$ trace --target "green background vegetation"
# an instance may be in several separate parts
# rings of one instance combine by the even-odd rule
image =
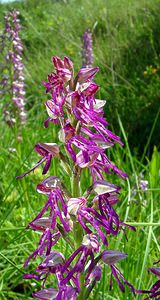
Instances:
[[[138,288],[149,289],[156,279],[154,275],[148,274],[147,268],[152,266],[153,262],[158,260],[158,253],[160,249],[158,238],[158,221],[160,215],[158,211],[160,191],[160,155],[158,151],[160,126],[159,116],[160,90],[160,29],[159,25],[160,5],[160,0],[78,0],[59,1],[47,0],[28,0],[9,4],[0,4],[0,13],[1,27],[3,31],[3,18],[7,10],[13,7],[19,9],[22,28],[21,37],[24,44],[24,57],[26,82],[26,96],[28,115],[28,122],[22,130],[23,139],[21,143],[17,141],[17,128],[12,129],[7,127],[3,120],[3,116],[0,116],[1,122],[0,131],[2,144],[0,162],[0,194],[1,198],[0,229],[1,238],[0,245],[0,299],[11,300],[31,299],[31,292],[39,288],[39,283],[23,280],[22,276],[24,272],[23,263],[28,255],[35,250],[39,238],[35,233],[24,229],[28,222],[33,219],[43,205],[45,200],[44,196],[37,194],[35,186],[43,179],[40,169],[18,182],[15,177],[30,168],[38,160],[38,156],[32,149],[37,142],[57,142],[56,131],[51,125],[48,130],[43,128],[43,122],[47,116],[44,106],[47,96],[40,80],[45,80],[52,67],[51,56],[56,55],[62,57],[66,55],[70,57],[74,63],[76,70],[81,66],[81,43],[82,35],[86,28],[91,28],[93,36],[94,65],[100,67],[100,71],[95,80],[101,87],[97,97],[108,100],[105,110],[106,117],[115,133],[120,134],[125,144],[123,148],[116,145],[110,150],[109,155],[118,167],[130,175],[129,181],[123,182],[115,176],[111,176],[107,179],[122,186],[122,191],[117,209],[122,219],[135,224],[137,233],[127,231],[128,243],[122,234],[118,235],[118,240],[112,239],[110,243],[110,248],[128,253],[128,258],[118,264],[125,277]],[[128,300],[134,298],[127,287],[125,295],[121,294],[115,283],[113,291],[109,291],[109,270],[106,266],[103,273],[103,279],[92,295],[91,299],[104,300],[112,299],[117,300]],[[138,191],[134,196],[132,192],[139,178],[140,172],[149,182],[149,188],[147,192]],[[63,173],[57,160],[53,162],[50,174],[61,176]],[[38,263],[34,261],[26,271],[31,272]],[[84,185],[90,184],[87,171],[84,178]],[[62,243],[57,246],[63,252],[64,244]],[[17,152],[11,153],[8,148],[15,148]],[[139,296],[139,300],[145,297]]]

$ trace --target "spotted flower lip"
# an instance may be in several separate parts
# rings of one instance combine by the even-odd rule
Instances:
[[[106,250],[102,252],[101,257],[102,260],[105,264],[112,265],[121,260],[125,259],[128,255],[124,253],[112,250]]]

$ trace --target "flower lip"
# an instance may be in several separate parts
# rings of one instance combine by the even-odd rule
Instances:
[[[112,265],[121,260],[125,259],[128,255],[124,253],[112,250],[106,250],[102,252],[101,257],[102,260],[105,264]]]

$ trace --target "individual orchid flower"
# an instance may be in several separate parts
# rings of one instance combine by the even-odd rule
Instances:
[[[88,278],[90,274],[94,267],[94,252],[99,252],[99,242],[95,234],[87,234],[83,239],[82,244],[69,258],[63,266],[62,268],[62,272],[63,274],[67,274],[65,278],[64,278],[62,282],[63,284],[67,284],[70,280],[74,278],[74,282],[77,282],[76,286],[78,291],[80,291],[79,278],[82,272],[85,272],[85,266],[89,258],[89,266],[87,270],[89,274],[85,273],[85,277]],[[74,268],[73,266],[69,272],[68,270],[72,262],[77,256],[79,256],[78,260],[74,266]]]
[[[46,161],[46,163],[43,169],[43,170],[42,174],[46,174],[50,166],[52,158],[58,156],[59,154],[59,148],[57,144],[53,143],[39,143],[35,145],[35,149],[42,157],[42,159],[38,161],[34,167],[28,171],[19,176],[16,177],[18,178],[22,178],[28,174],[33,171],[40,165],[45,161]]]

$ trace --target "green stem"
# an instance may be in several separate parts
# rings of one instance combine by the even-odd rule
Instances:
[[[80,169],[79,167],[75,165],[73,169],[73,172],[71,180],[72,193],[72,197],[77,198],[75,197],[80,197]],[[77,219],[76,218],[73,222],[73,232],[75,244],[75,249],[79,248],[82,242],[83,236],[83,230]],[[85,292],[84,283],[84,273],[82,272],[80,276],[80,291],[81,289],[79,296],[78,295],[78,300],[84,300],[84,290]]]
[[[26,202],[28,210],[28,214],[30,211],[30,204],[27,191],[28,190],[26,185],[26,181],[24,177],[22,180],[22,185],[24,193],[24,195]],[[20,165],[24,165],[23,164],[21,153],[21,145],[20,141],[17,145],[17,152],[19,157],[20,163]]]
[[[74,197],[75,198],[80,196],[80,170],[78,166],[76,166],[73,168],[72,183],[72,197]],[[73,228],[75,244],[75,247],[78,248],[81,244],[83,237],[83,230],[81,226],[77,220],[75,220],[74,223]]]
[[[148,222],[150,223],[141,222],[135,223],[137,222],[125,222],[126,224],[134,226],[160,226],[160,222],[158,223]]]

